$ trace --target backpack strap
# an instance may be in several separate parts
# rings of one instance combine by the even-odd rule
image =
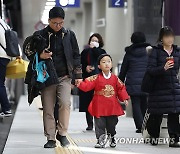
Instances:
[[[6,51],[6,48],[4,47],[3,46],[0,42],[0,46]],[[0,24],[3,28],[5,30],[6,32],[6,30],[2,23],[0,21]]]
[[[5,31],[9,29],[8,28],[7,23],[6,25],[7,29],[5,29],[4,25],[0,22],[1,27],[2,26]]]
[[[6,51],[5,47],[3,47],[3,46],[0,42],[0,46]]]
[[[4,30],[6,31],[6,30],[2,23],[0,23]]]

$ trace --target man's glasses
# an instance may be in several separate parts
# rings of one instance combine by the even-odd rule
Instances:
[[[64,22],[65,21],[59,22],[61,23],[55,22],[54,22],[50,20],[52,24],[54,24],[57,28],[58,24],[60,27]]]

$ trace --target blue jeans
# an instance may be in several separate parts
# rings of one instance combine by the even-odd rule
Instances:
[[[5,58],[0,58],[0,70],[1,68],[0,75],[0,101],[2,112],[4,112],[10,110],[10,105],[9,101],[7,97],[6,89],[4,83],[5,83],[6,67],[10,60]]]

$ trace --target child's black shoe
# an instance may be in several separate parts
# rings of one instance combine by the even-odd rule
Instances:
[[[95,146],[95,148],[105,148],[105,145],[103,144],[98,140]]]
[[[115,138],[114,137],[113,135],[110,139],[110,146],[111,148],[115,148],[117,143],[116,142]]]

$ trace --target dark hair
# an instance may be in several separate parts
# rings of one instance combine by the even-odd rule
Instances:
[[[58,7],[53,7],[49,12],[49,19],[56,18],[60,17],[60,18],[64,19],[65,17],[65,13],[63,9],[64,8]]]
[[[146,42],[146,38],[144,33],[142,32],[134,32],[131,37],[131,41],[133,44],[142,43]]]
[[[157,42],[161,42],[164,36],[173,36],[174,37],[175,36],[173,31],[171,27],[167,26],[166,26],[162,28],[161,29],[159,33],[159,37],[157,41]]]
[[[106,56],[110,57],[110,58],[112,62],[112,57],[108,54],[101,54],[98,58],[98,65],[100,65],[100,62],[102,58]]]
[[[94,34],[90,36],[88,43],[90,45],[91,40],[94,36],[95,37],[97,38],[99,43],[99,47],[102,48],[104,46],[104,42],[101,35],[98,33],[94,33]]]

